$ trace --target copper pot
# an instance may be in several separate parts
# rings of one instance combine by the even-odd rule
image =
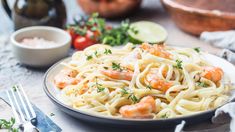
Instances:
[[[161,0],[162,3],[169,13],[170,13],[171,17],[178,27],[182,29],[184,31],[195,35],[199,35],[204,31],[220,31],[234,29],[235,27],[235,4],[234,0],[182,0]]]
[[[124,16],[128,14],[134,10],[140,7],[141,1],[143,0],[77,0],[77,1],[81,7],[84,11],[85,13],[90,14],[95,13],[93,12],[98,12],[100,16],[108,18],[111,18]]]

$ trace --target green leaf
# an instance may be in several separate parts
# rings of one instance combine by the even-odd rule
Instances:
[[[106,89],[103,87],[97,87],[97,91],[98,93],[104,91]]]
[[[168,116],[166,112],[164,115],[161,115],[161,118],[168,118]]]
[[[148,85],[145,87],[151,90],[152,88],[152,86]]]
[[[55,114],[54,113],[50,113],[50,116],[55,116]]]
[[[173,66],[178,69],[183,69],[182,66],[182,61],[177,59],[176,61],[176,65]]]
[[[11,118],[8,122],[6,119],[0,119],[0,129],[9,129],[7,130],[12,131],[15,130],[13,131],[18,132],[18,129],[17,128],[13,128],[13,126],[15,123],[15,118]]]
[[[208,87],[209,85],[203,82],[197,82],[197,85],[203,87]]]
[[[112,62],[112,69],[114,70],[118,70],[122,71],[123,70],[120,65],[120,63],[118,63]]]
[[[108,67],[102,67],[106,70],[108,70]]]
[[[87,56],[86,60],[91,60],[93,58],[92,55],[88,55],[90,56]]]
[[[122,95],[123,96],[127,94],[129,94],[129,93],[124,87],[121,91]]]
[[[109,55],[107,54],[112,54],[112,51],[109,49],[105,49],[104,54]]]
[[[197,47],[193,48],[195,51],[199,53],[200,51],[200,47]]]
[[[137,103],[139,100],[133,93],[129,95],[128,98],[129,99],[133,100],[132,101],[132,102]]]

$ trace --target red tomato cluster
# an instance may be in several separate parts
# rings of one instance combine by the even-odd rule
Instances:
[[[87,30],[86,34],[83,36],[76,33],[73,28],[69,28],[68,30],[67,28],[67,31],[70,35],[72,39],[72,45],[75,49],[80,50],[82,50],[87,47],[96,43],[97,43],[97,38],[99,35],[98,31],[93,31],[95,32],[88,30]]]

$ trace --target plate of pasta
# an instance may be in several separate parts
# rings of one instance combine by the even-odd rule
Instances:
[[[235,68],[232,64],[221,58],[201,51],[197,48],[187,48],[173,47],[162,45],[144,43],[140,45],[134,45],[130,43],[120,48],[111,47],[107,45],[99,44],[93,45],[81,51],[77,51],[71,57],[61,61],[50,68],[45,75],[44,82],[44,90],[51,100],[65,112],[77,118],[92,121],[115,124],[130,125],[149,127],[164,124],[165,126],[178,124],[183,120],[190,124],[196,122],[208,119],[214,114],[215,109],[230,101],[233,90],[232,84],[235,82]]]

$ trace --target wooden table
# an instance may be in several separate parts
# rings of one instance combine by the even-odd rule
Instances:
[[[66,132],[72,132],[95,131],[103,131],[101,132],[110,131],[129,131],[127,130],[121,130],[113,129],[109,127],[105,126],[98,126],[94,124],[88,124],[78,120],[60,111],[49,99],[44,92],[42,86],[43,76],[46,70],[47,69],[36,69],[30,68],[20,64],[11,54],[11,48],[8,41],[8,36],[12,31],[12,24],[10,20],[2,10],[2,8],[0,5],[0,17],[1,15],[0,24],[0,89],[3,89],[11,87],[14,84],[19,82],[23,84],[31,101],[50,117],[50,113],[56,114],[50,118],[55,122]],[[142,20],[146,20],[156,22],[164,26],[169,34],[167,41],[167,45],[174,45],[188,47],[201,47],[201,49],[207,51],[211,53],[216,53],[220,51],[220,50],[200,41],[197,37],[188,34],[183,32],[179,29],[176,26],[171,20],[160,4],[159,0],[145,0],[142,4],[141,9],[139,10],[129,18],[132,21]],[[76,15],[83,14],[81,10],[77,5],[75,0],[65,1],[67,7],[68,17],[68,21],[71,21],[73,16]],[[10,109],[7,105],[0,101],[0,118],[8,118],[11,116]],[[210,122],[203,122],[202,124],[198,124],[189,128],[190,129],[198,129],[202,126],[210,127]],[[120,19],[115,21],[108,21],[114,24],[120,23]],[[216,129],[220,132],[225,131],[225,129]]]

